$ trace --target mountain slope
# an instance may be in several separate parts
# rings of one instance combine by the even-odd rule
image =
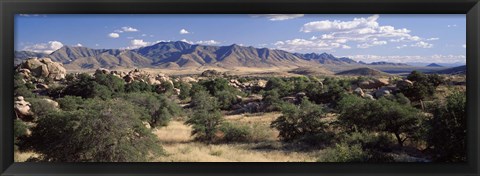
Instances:
[[[375,69],[364,67],[363,68],[359,68],[343,71],[336,74],[338,75],[342,75],[359,76],[388,76],[389,74]]]
[[[466,74],[466,65],[462,65],[464,66],[460,66],[446,69],[435,72],[435,73],[442,74]]]
[[[432,63],[426,66],[427,67],[444,67],[440,65],[435,63]]]

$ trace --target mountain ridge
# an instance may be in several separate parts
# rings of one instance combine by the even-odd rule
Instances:
[[[44,57],[49,57],[54,61],[63,63],[67,69],[85,69],[106,68],[127,67],[125,68],[140,67],[165,68],[186,68],[206,66],[215,66],[227,68],[236,67],[292,67],[317,66],[332,64],[335,65],[371,65],[376,64],[397,65],[397,63],[381,62],[368,64],[363,62],[358,62],[346,57],[339,58],[327,53],[306,53],[308,54],[293,53],[282,50],[265,48],[257,48],[250,46],[247,47],[234,44],[226,46],[217,46],[193,44],[180,41],[175,41],[171,42],[160,42],[155,44],[134,49],[93,49],[85,47],[73,46],[65,46],[47,55],[38,55]],[[19,56],[27,57],[36,56],[33,52],[26,54],[20,55],[21,52],[25,53],[28,51],[18,51]],[[14,57],[19,61],[21,58]]]

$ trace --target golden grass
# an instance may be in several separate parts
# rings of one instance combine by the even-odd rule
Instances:
[[[38,157],[38,154],[33,152],[15,152],[14,155],[14,162],[24,162],[30,158],[33,157]]]
[[[182,121],[173,121],[166,127],[154,130],[154,134],[157,135],[168,155],[160,157],[153,162],[313,162],[318,159],[319,151],[300,152],[296,151],[283,149],[281,142],[278,141],[278,131],[269,128],[266,124],[270,124],[272,120],[281,115],[280,113],[266,113],[264,114],[249,114],[226,116],[226,120],[231,122],[257,125],[262,128],[268,128],[261,131],[268,131],[268,136],[264,141],[257,143],[214,144],[207,144],[194,141],[191,135],[191,127],[184,125]]]

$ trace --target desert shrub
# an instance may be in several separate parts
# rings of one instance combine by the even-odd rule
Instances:
[[[192,136],[195,136],[195,139],[200,141],[209,142],[207,143],[213,142],[215,138],[215,134],[218,130],[223,121],[222,116],[220,112],[218,103],[216,98],[209,95],[209,93],[204,91],[200,91],[195,94],[192,98],[191,105],[193,109],[192,113],[184,124],[191,125],[193,129],[192,132]]]
[[[279,94],[277,89],[272,89],[274,90],[265,91],[261,94],[263,94],[263,98],[262,100],[265,104],[266,108],[265,111],[273,111],[280,110],[280,105],[282,104],[282,100],[280,98],[280,94]]]
[[[183,82],[177,82],[178,86],[175,87],[178,87],[180,89],[180,93],[178,97],[182,100],[184,100],[188,98],[189,96],[190,91],[191,87],[192,86],[188,84]]]
[[[289,82],[277,77],[272,77],[274,78],[270,78],[266,84],[266,87],[263,89],[266,91],[275,90],[279,93],[280,97],[288,96],[289,95],[293,93],[294,87],[293,83],[291,82]]]
[[[406,139],[417,139],[420,137],[418,132],[422,129],[421,123],[424,118],[424,116],[421,111],[408,105],[403,104],[383,98],[376,101],[367,100],[352,95],[346,96],[339,102],[339,109],[340,113],[339,120],[342,125],[349,131],[358,131],[356,132],[370,131],[387,132],[393,134],[396,138],[399,145],[402,146]]]
[[[159,85],[157,89],[157,93],[170,94],[172,94],[174,87],[174,86],[171,82],[163,80],[162,80],[160,85]]]
[[[148,115],[148,119],[141,119],[144,120],[148,120],[152,127],[164,126],[168,125],[168,124],[173,117],[182,115],[183,113],[182,108],[175,103],[170,100],[165,96],[150,92],[144,92],[142,93],[133,93],[125,94],[121,97],[126,100],[133,103],[138,106],[143,108]]]
[[[112,90],[116,89],[114,88],[110,88],[104,85],[100,84],[96,82],[95,78],[85,73],[83,73],[76,75],[68,74],[66,77],[66,82],[67,86],[64,90],[64,94],[67,95],[75,96],[79,96],[83,98],[92,98],[99,97],[105,100],[111,98],[112,94]],[[101,83],[106,83],[108,79],[106,77],[105,80],[100,78],[100,82],[101,81],[106,81]]]
[[[344,143],[339,143],[341,144],[336,144],[335,147],[331,148],[325,149],[324,155],[317,161],[322,162],[367,162],[369,159],[369,154],[363,150],[361,145],[357,144],[355,145],[351,145]]]
[[[463,92],[456,92],[446,98],[446,102],[444,103],[439,102],[433,112],[433,118],[427,122],[430,128],[428,129],[427,141],[432,147],[434,161],[440,161],[453,162],[466,161],[466,94]]]
[[[22,96],[25,98],[31,98],[35,97],[35,94],[31,91],[36,88],[35,87],[34,85],[25,81],[23,76],[22,76],[17,73],[14,76],[14,96]]]
[[[218,93],[222,91],[236,92],[236,89],[233,87],[229,85],[227,80],[223,78],[214,78],[216,79],[203,80],[198,83],[205,87],[208,92],[213,96],[217,96]]]
[[[433,74],[427,75],[417,71],[412,71],[407,77],[407,79],[413,81],[413,86],[406,87],[402,87],[401,92],[412,101],[417,101],[424,100],[428,98],[432,97],[435,92],[436,88],[440,85],[445,83],[445,79],[440,76],[436,74]]]
[[[25,100],[28,102],[30,102],[31,106],[31,110],[36,118],[40,118],[45,116],[56,109],[55,106],[47,102],[47,100],[40,98],[29,98]]]
[[[271,123],[271,128],[276,128],[279,132],[279,137],[284,141],[291,141],[300,139],[304,138],[308,136],[323,135],[327,135],[326,127],[326,122],[321,120],[326,117],[326,113],[324,111],[322,106],[314,104],[307,99],[303,99],[299,106],[291,104],[284,104],[281,109],[283,115],[279,117]]]
[[[134,81],[125,85],[125,92],[131,93],[134,92],[152,92],[154,89],[154,87],[145,82],[139,81]]]
[[[118,93],[119,92],[123,92],[125,89],[125,81],[122,79],[118,77],[111,74],[96,74],[95,77],[95,82],[108,88],[110,92],[114,92]]]
[[[207,90],[202,84],[198,83],[193,83],[190,90],[189,95],[191,97],[195,96],[195,94],[199,93],[197,92],[207,91]]]
[[[226,110],[228,110],[231,106],[240,102],[240,100],[238,99],[236,94],[232,92],[224,90],[224,91],[219,91],[215,97],[217,97],[219,104],[221,109]]]
[[[14,139],[17,140],[17,138],[21,137],[26,135],[27,133],[28,126],[21,120],[17,119],[15,119],[14,122]]]
[[[58,102],[61,109],[65,111],[71,111],[79,109],[83,103],[84,100],[80,97],[74,96],[65,96],[65,97],[57,99],[57,103]]]
[[[156,138],[142,123],[141,118],[141,113],[130,103],[119,99],[104,101],[97,99],[91,99],[84,102],[83,108],[71,111],[61,111],[51,112],[44,117],[39,119],[36,126],[32,128],[32,135],[27,138],[26,142],[22,143],[21,149],[26,150],[31,150],[40,154],[39,160],[51,162],[143,162],[148,161],[153,157],[160,155],[163,151]]]
[[[220,130],[223,134],[223,138],[222,141],[225,142],[247,142],[251,139],[251,135],[250,128],[248,125],[244,125],[231,123],[226,122],[221,125]]]
[[[384,152],[390,152],[392,149],[395,142],[391,137],[385,134],[378,134],[367,132],[355,132],[353,133],[348,133],[342,140],[348,144],[352,145],[356,144],[360,144],[361,145],[363,149],[370,150],[374,150]]]

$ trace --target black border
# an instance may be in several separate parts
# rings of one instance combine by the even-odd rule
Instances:
[[[424,0],[296,0],[244,0],[240,1],[228,0],[86,0],[28,0],[0,0],[0,11],[1,15],[0,30],[1,35],[0,55],[1,78],[0,95],[1,99],[0,106],[0,171],[1,175],[95,175],[195,175],[199,176],[232,175],[249,175],[253,176],[280,175],[393,175],[479,175],[479,126],[479,84],[480,66],[479,57],[480,5],[479,0],[438,0],[434,1]],[[129,14],[185,13],[192,14],[204,14],[208,13],[231,14],[239,13],[252,14],[307,13],[335,14],[467,14],[467,95],[468,133],[467,137],[468,147],[468,162],[455,164],[441,163],[385,163],[381,164],[365,163],[13,163],[13,132],[12,128],[13,104],[13,80],[14,22],[14,14],[29,14]]]

